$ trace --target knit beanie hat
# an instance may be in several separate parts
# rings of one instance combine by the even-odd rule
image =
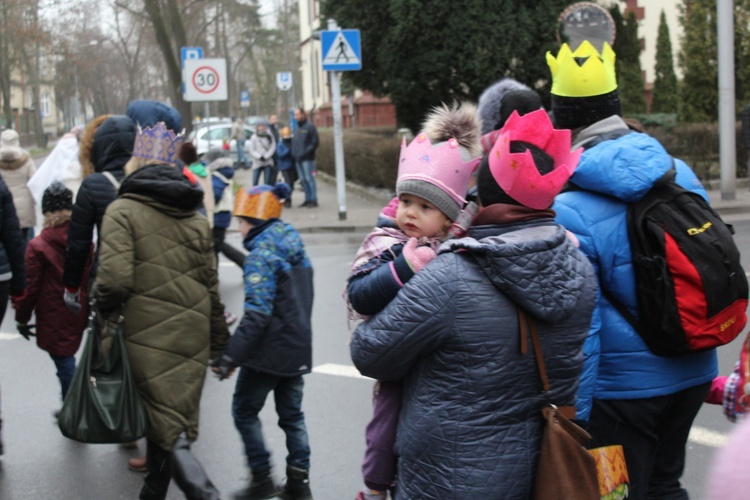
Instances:
[[[478,196],[482,205],[487,206],[499,203],[520,205],[537,210],[544,210],[551,206],[555,197],[563,188],[575,169],[582,152],[581,148],[571,152],[571,130],[555,130],[545,110],[541,109],[522,116],[514,111],[501,130],[496,142],[489,154],[482,160],[477,177]]]
[[[487,87],[480,96],[477,106],[479,116],[482,122],[481,134],[483,135],[502,128],[505,122],[514,109],[522,115],[543,108],[540,96],[526,85],[511,78],[504,78]]]
[[[233,216],[244,218],[255,224],[273,218],[279,218],[281,215],[283,203],[289,196],[291,192],[290,186],[285,183],[278,183],[274,186],[266,185],[261,185],[239,190],[236,195]]]
[[[11,147],[16,148],[20,148],[20,144],[19,135],[15,130],[11,129],[5,129],[0,135],[0,148],[9,148]]]
[[[41,206],[42,213],[49,213],[64,210],[71,210],[73,203],[73,194],[71,190],[66,187],[61,181],[55,181],[46,188],[43,194]]]
[[[466,203],[465,197],[470,178],[480,159],[481,148],[479,144],[480,124],[475,106],[467,103],[449,105],[442,105],[434,109],[427,117],[423,125],[423,129],[407,147],[404,139],[402,144],[396,188],[397,195],[409,194],[423,198],[435,206],[452,221],[456,221]]]
[[[573,129],[587,126],[614,115],[622,115],[620,96],[617,90],[615,68],[615,54],[609,44],[604,42],[601,55],[589,41],[585,41],[573,52],[566,43],[560,49],[556,58],[549,51],[546,57],[553,78],[551,102],[554,123],[557,128]]]

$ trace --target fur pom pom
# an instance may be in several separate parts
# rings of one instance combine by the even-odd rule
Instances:
[[[280,200],[284,200],[288,199],[288,198],[291,193],[291,189],[288,183],[281,182],[274,185],[272,191],[275,196]]]
[[[455,138],[461,146],[465,148],[474,157],[480,155],[482,151],[479,140],[481,123],[477,113],[476,105],[466,102],[458,103],[454,102],[451,106],[444,104],[435,108],[427,117],[423,125],[423,130],[427,135],[432,143],[446,141],[451,138]]]

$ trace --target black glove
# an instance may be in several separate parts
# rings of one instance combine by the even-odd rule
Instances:
[[[229,377],[232,373],[236,367],[236,365],[232,359],[228,356],[224,354],[213,359],[210,363],[213,372],[218,376],[219,380],[223,380]]]
[[[19,323],[17,323],[16,326],[19,333],[21,335],[29,342],[31,336],[36,336],[36,333],[31,329],[35,329],[35,325],[31,325]]]
[[[265,156],[261,156],[260,159],[260,161],[266,161],[266,157]]]

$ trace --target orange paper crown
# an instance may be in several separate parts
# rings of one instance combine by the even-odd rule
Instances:
[[[238,190],[236,197],[233,215],[239,217],[247,217],[262,220],[267,220],[271,218],[280,218],[282,210],[282,201],[271,191],[270,186],[257,186],[252,188]]]

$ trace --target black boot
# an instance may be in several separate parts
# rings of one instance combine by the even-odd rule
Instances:
[[[280,493],[281,488],[275,484],[271,475],[271,470],[260,473],[253,473],[250,485],[246,488],[235,493],[233,497],[236,500],[258,500],[274,498]]]
[[[219,500],[220,496],[219,492],[211,482],[201,464],[190,451],[190,442],[183,433],[178,439],[173,449],[171,460],[172,476],[188,500]]]
[[[279,497],[284,500],[312,500],[313,498],[309,484],[309,471],[289,466],[286,468],[287,478],[286,483]]]
[[[147,440],[147,472],[144,481],[144,485],[140,493],[139,500],[165,500],[171,478],[171,474],[170,461],[171,453],[161,448],[154,443]]]

